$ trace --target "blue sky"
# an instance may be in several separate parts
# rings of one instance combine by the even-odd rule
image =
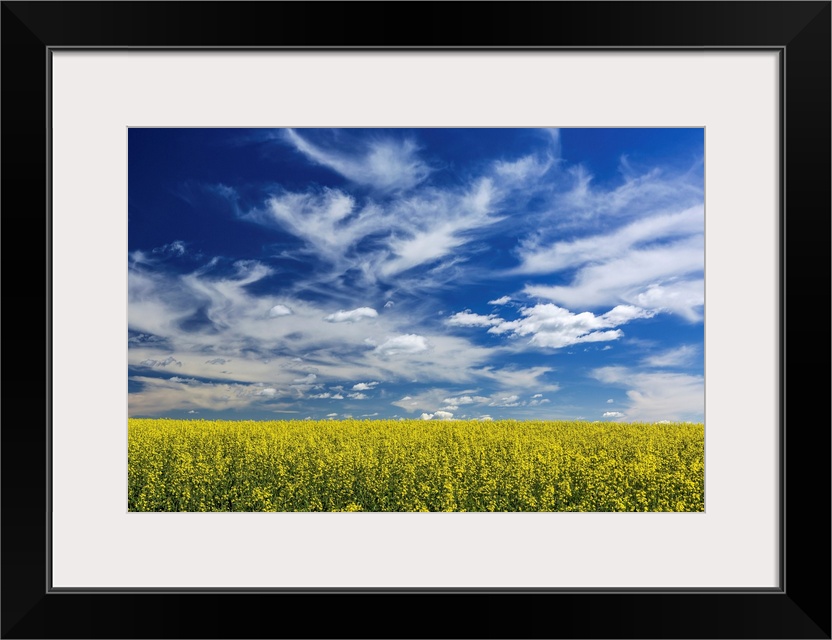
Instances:
[[[573,419],[611,421],[704,420],[704,129],[607,129],[222,129],[129,129],[128,261],[129,267],[128,387],[130,416],[219,419],[392,418],[455,419]]]

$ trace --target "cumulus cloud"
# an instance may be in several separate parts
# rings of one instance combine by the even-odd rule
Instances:
[[[348,322],[358,322],[365,318],[374,318],[378,316],[378,312],[374,309],[367,307],[360,307],[349,311],[340,310],[325,317],[324,320],[331,323]]]
[[[268,313],[269,317],[273,318],[285,316],[292,315],[292,310],[284,304],[278,304],[272,307],[271,307]]]
[[[347,397],[354,399],[360,400],[368,398],[369,396],[363,393],[359,392],[354,392],[356,393],[351,393],[347,394]]]
[[[617,411],[609,411],[604,413],[603,412],[602,417],[609,418],[620,418],[625,417],[625,414]]]
[[[652,317],[656,312],[629,305],[619,305],[607,312],[597,316],[591,312],[573,313],[566,309],[553,304],[538,304],[533,307],[525,307],[520,310],[521,318],[509,321],[493,316],[479,316],[465,312],[455,323],[459,326],[489,326],[488,333],[499,334],[507,333],[517,337],[530,336],[528,344],[540,347],[562,348],[577,343],[616,340],[624,334],[615,327],[637,319]]]
[[[363,382],[357,383],[353,385],[352,389],[356,391],[363,391],[372,389],[380,383],[377,381],[372,381],[370,382]]]
[[[542,394],[538,393],[539,394],[535,394],[531,397],[534,398],[538,398],[542,397]]]
[[[493,305],[504,305],[511,301],[511,300],[510,296],[502,296],[502,297],[492,300],[488,301],[488,304]]]
[[[453,419],[454,414],[450,412],[441,410],[438,410],[433,413],[422,413],[419,419],[426,420],[430,420],[434,419],[441,420],[449,420]]]
[[[605,402],[609,404],[615,403],[613,399],[609,399]]]
[[[390,300],[389,300],[384,304],[384,308],[391,308],[394,306],[394,302]]]
[[[297,384],[311,384],[317,379],[317,375],[313,373],[309,373],[308,375],[303,378],[295,379],[292,381]]]
[[[390,338],[380,345],[375,348],[374,352],[384,357],[400,355],[410,355],[420,353],[428,350],[429,346],[424,336],[413,334],[406,334]]]

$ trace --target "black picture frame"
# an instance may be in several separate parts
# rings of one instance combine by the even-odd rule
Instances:
[[[2,447],[1,636],[5,638],[192,638],[323,637],[830,638],[830,428],[817,396],[829,390],[830,230],[830,2],[423,2],[419,3],[299,2],[20,2],[2,2],[0,42],[2,46],[2,278],[4,354]],[[779,51],[781,66],[781,307],[780,316],[781,586],[770,590],[481,590],[360,590],[152,592],[54,591],[49,585],[49,404],[50,374],[50,208],[49,89],[50,51],[67,47],[92,49],[157,48],[211,49],[216,48],[460,48],[473,50],[541,48],[683,50],[765,49]],[[821,331],[807,330],[805,316],[810,309],[821,317]],[[310,609],[319,612],[310,620],[303,614]]]

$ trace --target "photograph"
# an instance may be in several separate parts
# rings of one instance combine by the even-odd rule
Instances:
[[[705,131],[704,127],[388,128],[227,128],[131,127],[128,131],[128,510],[144,512],[360,511],[381,512],[701,512],[705,510],[704,342],[705,260]]]
[[[800,322],[815,291],[830,302],[832,1],[447,3],[45,2],[2,0],[3,70],[4,335],[7,342],[2,453],[0,638],[493,637],[497,638],[832,638],[830,559],[830,429],[817,428],[817,373],[805,357],[826,351],[827,338]],[[324,616],[287,622],[279,615],[300,601],[323,605]],[[460,604],[484,605],[485,615],[460,615]]]

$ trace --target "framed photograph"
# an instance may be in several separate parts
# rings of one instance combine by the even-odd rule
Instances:
[[[829,429],[816,427],[816,368],[801,355],[830,352],[796,318],[810,281],[828,303],[830,243],[830,2],[661,3],[75,3],[2,3],[6,336],[6,419],[3,430],[2,637],[385,637],[396,636],[830,638]],[[305,471],[278,493],[272,480],[221,493],[199,489],[206,463],[158,425],[173,418],[184,439],[196,418],[216,441],[230,442],[227,420],[278,420]],[[531,420],[560,426],[585,450],[559,450],[559,464],[584,482],[572,503],[550,483],[504,473],[488,493],[487,474],[551,456],[546,432],[510,430]],[[413,458],[381,481],[395,496],[349,480],[326,481],[393,442],[403,443]],[[506,613],[436,631],[435,621],[464,604]],[[311,626],[270,613],[312,597],[328,612]],[[233,444],[253,468],[276,439],[249,430]],[[362,607],[380,605],[407,629],[359,620]],[[654,495],[624,490],[637,472],[664,489]],[[377,31],[377,21],[413,24],[413,31]],[[666,476],[651,468],[664,454],[678,461]],[[418,449],[442,443],[427,467]],[[328,419],[355,431],[347,445]],[[299,424],[316,424],[315,450]],[[481,474],[457,472],[476,457]],[[434,475],[448,491],[433,492]]]

